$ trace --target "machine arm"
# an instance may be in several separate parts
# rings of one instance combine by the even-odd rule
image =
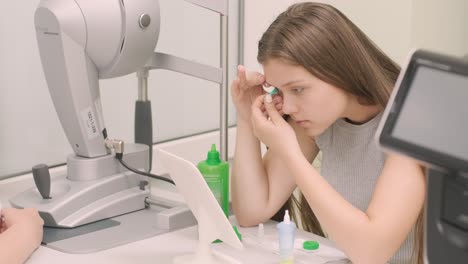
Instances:
[[[157,0],[140,0],[130,1],[102,0],[98,1],[86,0],[43,0],[36,11],[35,18],[36,31],[41,60],[51,96],[57,113],[65,133],[75,153],[79,156],[90,158],[98,157],[108,154],[104,141],[107,135],[103,119],[99,90],[99,79],[117,77],[133,72],[139,67],[143,66],[154,50],[159,36],[159,5]]]
[[[98,71],[95,65],[87,55],[85,50],[86,36],[85,22],[78,5],[67,5],[67,15],[72,15],[67,19],[62,20],[49,7],[43,6],[37,9],[35,16],[36,30],[41,60],[51,96],[56,110],[66,135],[73,149],[77,155],[87,157],[95,157],[108,154],[103,143],[106,136],[106,132],[103,121],[98,85]],[[73,25],[66,24],[73,20]]]

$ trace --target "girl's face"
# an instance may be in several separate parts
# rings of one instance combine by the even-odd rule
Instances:
[[[277,87],[280,91],[279,95],[283,97],[283,105],[282,109],[285,114],[289,115],[296,124],[304,129],[309,136],[315,136],[319,135],[334,123],[338,119],[343,117],[350,101],[350,96],[344,91],[319,79],[311,74],[301,66],[296,66],[285,63],[278,60],[272,59],[263,65],[266,82],[271,85]]]

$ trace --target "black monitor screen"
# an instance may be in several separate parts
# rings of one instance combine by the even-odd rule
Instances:
[[[468,136],[467,132],[468,124],[468,77],[455,73],[440,70],[423,66],[416,67],[414,76],[403,104],[392,131],[393,137],[461,159],[468,160]]]
[[[420,50],[413,53],[407,66],[400,74],[399,80],[393,92],[392,97],[388,104],[377,135],[381,146],[414,158],[432,166],[452,170],[468,172],[468,63],[462,59]]]

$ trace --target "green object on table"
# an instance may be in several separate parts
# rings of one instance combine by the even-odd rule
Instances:
[[[238,230],[236,226],[233,226],[233,229],[235,232],[240,241],[242,241],[242,235]],[[212,242],[213,243],[220,243],[224,241],[218,239]]]
[[[236,234],[240,241],[242,241],[242,235],[238,230],[236,226],[233,226],[233,228]]]
[[[303,244],[303,249],[308,250],[317,250],[319,247],[319,243],[317,241],[307,240],[309,241],[304,241]]]
[[[216,148],[216,144],[212,144],[211,149],[207,154],[207,159],[202,161],[197,164],[199,170],[203,176],[208,186],[212,192],[224,213],[227,218],[229,217],[229,163],[220,159],[220,155]]]

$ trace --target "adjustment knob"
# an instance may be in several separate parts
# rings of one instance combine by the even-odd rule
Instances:
[[[50,191],[51,183],[49,169],[47,165],[45,164],[38,164],[32,168],[32,172],[35,183],[36,186],[39,192],[44,199],[50,199]]]

